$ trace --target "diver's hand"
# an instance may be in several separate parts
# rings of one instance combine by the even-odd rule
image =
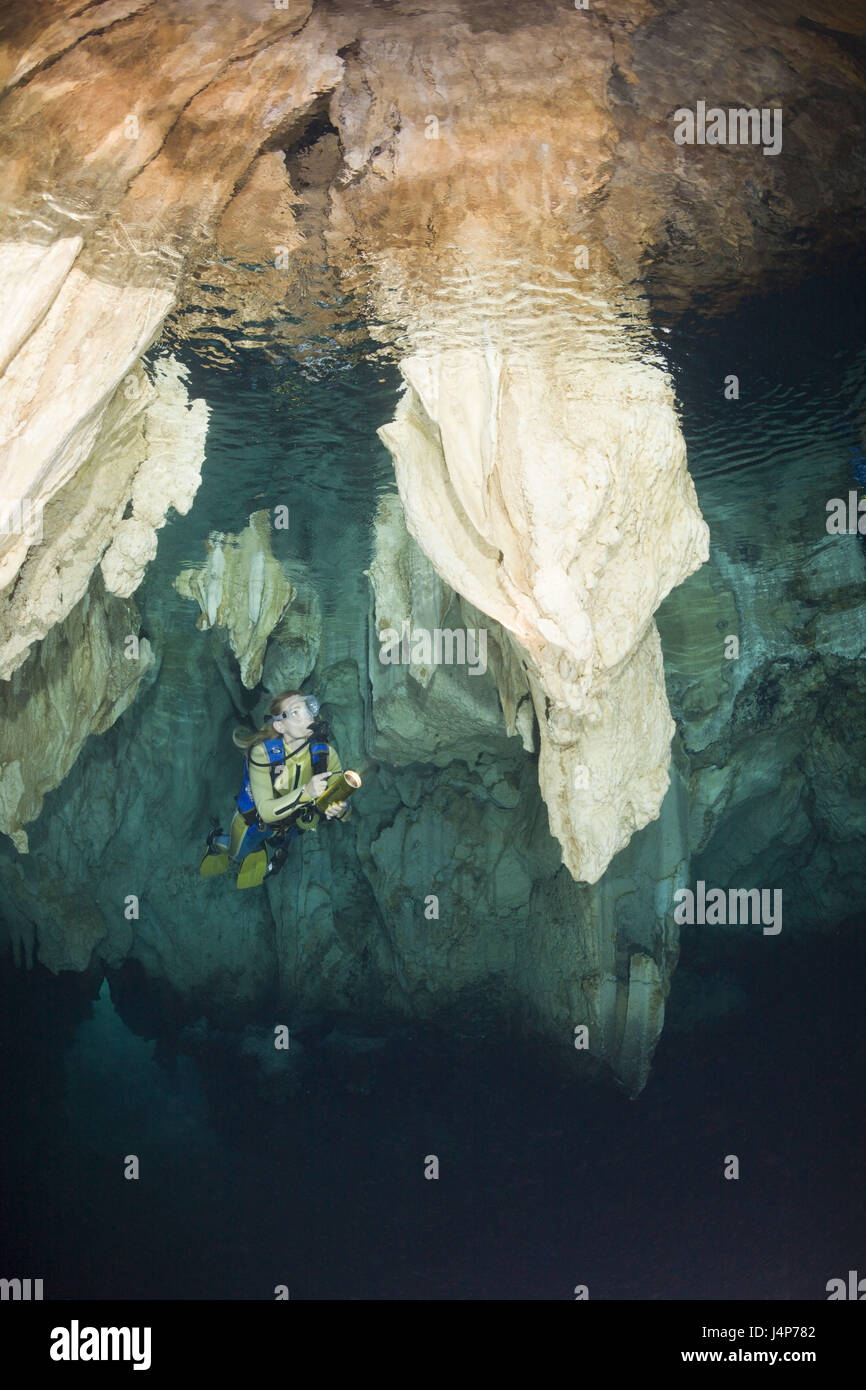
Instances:
[[[314,800],[323,794],[326,789],[329,780],[330,774],[326,773],[321,773],[313,776],[308,783],[304,785],[303,792],[308,799]]]
[[[332,804],[325,809],[324,814],[326,818],[332,818],[336,817],[341,818],[346,808],[346,802],[339,802]]]

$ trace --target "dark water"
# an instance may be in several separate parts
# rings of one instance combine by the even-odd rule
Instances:
[[[237,1055],[214,1047],[204,1067],[136,1035],[118,1018],[107,992],[90,1003],[85,980],[3,972],[4,1055],[14,1063],[3,1094],[5,1265],[42,1278],[50,1298],[269,1299],[282,1283],[296,1299],[572,1299],[575,1285],[586,1284],[592,1299],[823,1299],[826,1281],[862,1264],[864,1119],[863,922],[812,941],[727,947],[684,941],[684,965],[722,971],[742,989],[743,1004],[720,1022],[685,1034],[677,1029],[676,994],[649,1084],[638,1100],[575,1085],[550,1058],[491,1035],[464,1036],[433,1025],[390,1039],[363,1078],[308,1039],[308,1072],[297,1096],[282,1103],[262,1099]],[[138,998],[139,1026],[158,1024],[153,1001]],[[123,1179],[124,1160],[134,1152],[141,1162],[138,1181]],[[439,1180],[424,1179],[425,1158],[439,1157]],[[729,1155],[740,1159],[737,1181],[722,1176]],[[136,988],[126,981],[126,1007],[136,1009]]]
[[[46,1298],[271,1299],[280,1283],[297,1299],[571,1299],[581,1283],[594,1299],[824,1299],[827,1280],[864,1265],[864,922],[815,920],[812,935],[774,939],[684,928],[681,962],[649,1083],[637,1100],[574,1080],[569,1058],[515,1042],[482,1009],[472,1031],[447,1020],[368,1038],[356,1020],[323,1016],[303,1022],[292,1040],[301,1055],[292,1087],[266,1086],[240,1035],[211,1032],[206,1047],[177,1002],[129,968],[109,979],[3,969],[2,1207],[4,1272],[44,1279]],[[857,475],[863,430],[862,281],[826,282],[753,306],[711,333],[679,334],[668,347],[701,505],[735,533],[738,507],[766,505],[774,489],[811,475],[819,499]],[[234,529],[240,512],[314,488],[355,509],[353,549],[361,545],[377,490],[390,484],[384,450],[370,475],[370,433],[393,409],[394,371],[369,364],[305,385],[293,365],[254,367],[217,393],[205,483],[188,520],[175,520],[159,538],[167,573],[200,560],[200,542],[211,527]],[[307,557],[323,590],[326,616],[339,627],[338,560],[334,546],[310,536]],[[720,395],[728,371],[741,375],[740,415]],[[702,993],[719,1001],[716,1017],[695,1018]],[[232,390],[244,398],[243,428],[232,424]],[[141,1163],[137,1182],[123,1178],[129,1154]],[[739,1159],[738,1180],[723,1177],[729,1155]],[[439,1158],[438,1181],[423,1176],[430,1155]],[[223,506],[230,474],[242,496]],[[339,429],[328,411],[340,394]]]

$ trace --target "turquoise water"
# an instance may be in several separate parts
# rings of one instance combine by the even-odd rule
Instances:
[[[168,336],[212,410],[202,485],[189,516],[170,519],[136,602],[162,663],[116,729],[89,742],[72,776],[49,796],[32,838],[37,863],[63,862],[83,892],[99,880],[141,897],[133,961],[80,975],[2,969],[4,1054],[15,1059],[0,1099],[7,1144],[3,1215],[8,1266],[46,1279],[46,1297],[271,1299],[282,1282],[295,1298],[565,1298],[586,1282],[593,1298],[823,1298],[826,1281],[862,1260],[863,919],[862,841],[856,819],[801,834],[800,817],[832,802],[809,750],[818,733],[842,754],[832,775],[861,788],[866,752],[861,685],[866,557],[857,536],[831,543],[824,526],[826,500],[851,486],[864,424],[863,283],[847,278],[766,300],[707,330],[688,324],[660,341],[674,377],[697,495],[714,537],[712,566],[683,584],[659,613],[671,705],[695,775],[724,762],[765,760],[767,790],[738,806],[695,855],[692,877],[750,871],[784,884],[807,932],[779,937],[684,928],[665,1027],[647,1087],[636,1100],[576,1081],[561,1052],[527,1043],[484,990],[458,1007],[399,1018],[376,997],[381,981],[370,966],[382,928],[368,878],[373,830],[390,824],[402,803],[388,770],[371,772],[356,840],[312,844],[273,900],[201,884],[194,870],[210,814],[227,815],[239,775],[229,730],[261,695],[231,687],[172,578],[201,561],[210,531],[240,531],[254,509],[288,505],[289,531],[273,533],[276,554],[318,589],[324,620],[323,650],[313,679],[341,717],[340,751],[363,756],[366,706],[372,515],[394,476],[374,428],[391,418],[400,387],[396,370],[372,356],[305,364],[250,351],[226,368],[201,360],[176,332]],[[700,615],[721,596],[719,643],[731,612],[744,641],[738,674],[694,656],[716,629]],[[466,795],[466,767],[448,769],[458,791],[419,764],[401,782],[408,800]],[[334,951],[354,960],[354,1009],[327,998]],[[749,851],[789,797],[791,842]],[[275,1019],[292,1024],[292,1048],[281,1070],[269,1045]],[[164,977],[192,979],[209,959],[218,962],[207,986],[176,994]],[[787,682],[804,715],[772,723]],[[740,1154],[743,1181],[721,1181],[722,1160]],[[540,827],[534,831],[540,875],[551,852]],[[740,401],[723,400],[727,373],[740,375]],[[427,1155],[440,1158],[439,1182],[424,1180]],[[140,1178],[123,1178],[128,1155],[140,1158]],[[540,925],[528,915],[513,930],[530,934]],[[767,670],[783,687],[770,699]]]
[[[248,351],[231,371],[208,368],[190,354],[180,358],[191,372],[186,386],[192,399],[206,399],[209,409],[206,462],[193,507],[184,518],[174,512],[159,537],[159,554],[136,598],[151,623],[156,613],[167,630],[195,632],[196,606],[173,590],[172,579],[183,569],[201,567],[205,558],[205,544],[211,532],[240,533],[254,511],[288,508],[288,527],[271,529],[273,552],[291,574],[305,571],[315,584],[323,611],[326,662],[358,652],[358,614],[368,608],[368,586],[362,572],[372,560],[372,521],[380,494],[395,490],[390,456],[375,435],[375,425],[391,419],[401,383],[395,368],[361,361],[309,382],[295,361],[275,366],[263,356]]]

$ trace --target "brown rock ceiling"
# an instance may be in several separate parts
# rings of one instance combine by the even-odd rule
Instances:
[[[799,278],[857,244],[863,203],[864,168],[860,138],[866,107],[866,13],[857,4],[797,4],[593,3],[584,11],[562,3],[323,4],[162,0],[147,5],[108,0],[103,4],[56,3],[51,17],[3,5],[0,66],[6,85],[0,108],[5,195],[0,231],[5,239],[54,241],[59,235],[84,234],[78,267],[107,279],[172,287],[180,301],[208,316],[217,303],[242,323],[301,319],[280,331],[288,338],[350,327],[363,315],[450,338],[481,300],[494,319],[551,317],[573,333],[595,319],[597,300],[634,307],[645,290],[660,309],[720,308],[768,280]],[[701,100],[720,105],[782,106],[784,147],[777,157],[753,148],[676,145],[672,112]],[[575,268],[575,249],[587,246],[589,268]],[[290,269],[274,267],[280,246],[288,250]],[[138,138],[126,138],[130,116],[138,118]],[[195,337],[195,312],[183,330]]]

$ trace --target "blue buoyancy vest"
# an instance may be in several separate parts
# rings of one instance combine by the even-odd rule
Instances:
[[[286,750],[282,737],[266,739],[254,747],[264,747],[270,766],[272,786],[287,762]],[[248,816],[257,810],[252,793],[249,775],[249,752],[243,756],[243,779],[241,789],[236,798],[236,805],[242,815]],[[320,740],[311,739],[288,757],[294,757],[309,746],[313,774],[327,769],[329,753],[328,744]]]
[[[256,745],[264,748],[270,764],[272,783],[285,764],[286,754],[282,738],[265,739],[261,745]],[[249,752],[243,756],[243,779],[241,789],[236,798],[236,804],[239,811],[243,814],[254,812],[256,807],[252,793],[249,775]]]

